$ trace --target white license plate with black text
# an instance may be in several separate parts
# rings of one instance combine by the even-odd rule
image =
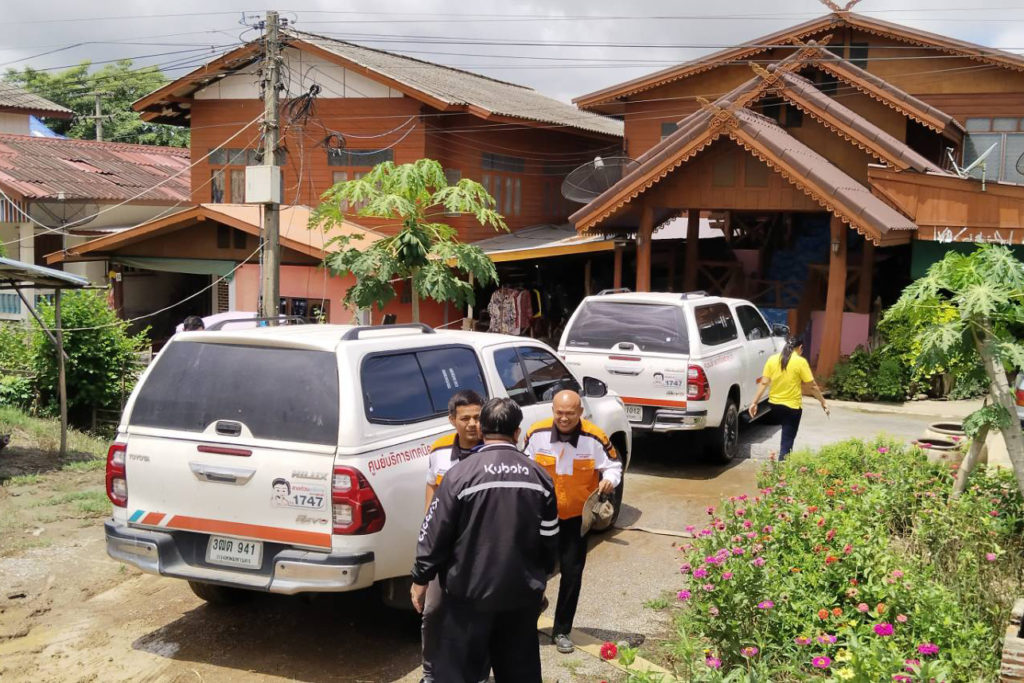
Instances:
[[[643,422],[643,407],[638,405],[625,405],[625,409],[628,420],[634,422]]]
[[[262,542],[219,536],[210,536],[206,554],[206,562],[224,566],[252,569],[260,569],[262,560]]]

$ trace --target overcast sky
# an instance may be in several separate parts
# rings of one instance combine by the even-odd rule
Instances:
[[[520,0],[309,0],[277,8],[299,28],[474,71],[526,85],[564,100],[819,16],[828,11],[816,0],[790,0],[786,2],[755,0],[633,0],[626,2],[567,0],[532,2]],[[249,23],[267,8],[229,0],[180,0],[173,2],[106,0],[49,0],[42,2],[4,1],[4,37],[0,45],[0,68],[53,68],[125,57],[161,65],[170,76],[178,76],[257,33],[241,24],[243,10]],[[862,0],[855,12],[986,45],[1024,53],[1024,6],[1013,0]]]

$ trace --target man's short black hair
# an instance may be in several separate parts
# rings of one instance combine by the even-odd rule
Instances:
[[[185,318],[183,322],[183,331],[191,331],[204,330],[205,328],[205,324],[200,316],[192,315]]]
[[[478,393],[472,390],[460,390],[452,395],[448,403],[448,413],[450,417],[455,417],[458,408],[472,405],[483,406],[484,400]]]
[[[495,398],[486,402],[483,406],[480,419],[481,425],[481,431],[484,436],[504,436],[510,438],[515,438],[516,431],[520,428],[523,416],[521,409],[514,401],[508,398]]]

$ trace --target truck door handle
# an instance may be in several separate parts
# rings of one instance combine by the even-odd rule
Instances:
[[[643,370],[640,368],[615,368],[606,366],[606,371],[610,374],[616,375],[633,376],[639,375]]]
[[[222,483],[236,485],[245,485],[252,477],[255,473],[255,469],[248,469],[206,465],[202,463],[190,462],[189,467],[198,480],[214,483]]]

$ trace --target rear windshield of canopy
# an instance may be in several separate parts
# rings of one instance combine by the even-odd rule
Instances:
[[[567,335],[567,346],[609,349],[621,342],[634,343],[640,351],[689,354],[688,340],[682,308],[678,306],[636,303],[596,301],[585,302]]]
[[[229,420],[244,423],[256,438],[333,445],[337,443],[339,414],[338,370],[335,354],[324,351],[193,342],[170,343],[160,355],[140,391],[129,419],[129,425],[173,429],[188,432],[202,432],[214,421]]]

